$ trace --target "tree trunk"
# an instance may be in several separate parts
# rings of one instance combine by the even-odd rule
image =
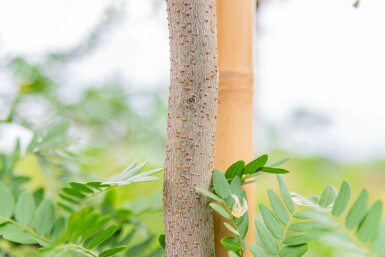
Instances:
[[[252,44],[255,7],[255,0],[239,0],[235,1],[223,0],[217,0],[218,32],[218,54],[220,75],[219,88],[218,122],[215,149],[215,168],[225,171],[234,162],[240,160],[251,161],[253,157],[252,108],[253,82]],[[226,220],[215,212],[215,228],[216,256],[221,257],[227,256],[227,250],[220,244],[220,239],[226,236],[232,235],[222,223]],[[248,213],[250,222],[248,234],[246,238],[246,246],[255,242],[254,222],[254,184],[250,184],[246,188],[249,206],[249,211]],[[252,257],[251,251],[247,251],[244,257]]]
[[[164,182],[164,197],[163,201],[166,245],[166,257],[213,257],[215,248],[214,241],[212,212],[208,204],[209,200],[194,191],[198,187],[209,190],[211,185],[211,176],[213,165],[213,152],[216,122],[218,83],[217,50],[216,11],[215,0],[166,0],[169,26],[171,62],[171,73],[166,155]]]

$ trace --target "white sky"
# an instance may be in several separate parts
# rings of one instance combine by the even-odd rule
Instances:
[[[385,153],[385,100],[385,36],[384,32],[385,16],[385,0],[362,0],[359,9],[352,8],[353,0],[265,0],[266,3],[258,14],[256,49],[256,97],[255,101],[257,121],[264,126],[275,124],[283,138],[283,144],[277,147],[293,149],[303,153],[317,153],[332,154],[344,159],[351,160],[363,159],[369,157],[383,157]],[[103,48],[72,66],[67,75],[71,78],[68,86],[75,88],[80,82],[86,84],[102,81],[111,76],[118,75],[125,78],[137,87],[153,88],[167,85],[169,65],[168,50],[168,37],[165,8],[153,15],[150,0],[126,0],[126,17],[105,40]],[[38,56],[44,52],[76,45],[98,20],[105,6],[114,1],[100,0],[0,0],[0,56],[11,53],[32,56]],[[306,129],[291,125],[289,116],[297,108],[307,108],[318,114],[328,117],[330,121],[329,125],[321,127],[311,127]],[[258,142],[265,142],[264,133],[259,133]]]

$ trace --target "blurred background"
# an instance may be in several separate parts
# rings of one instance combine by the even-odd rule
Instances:
[[[120,170],[134,160],[149,160],[149,166],[159,167],[163,166],[166,128],[169,60],[166,10],[164,0],[54,0],[0,0],[0,153],[11,153],[19,137],[22,148],[27,146],[34,130],[42,134],[54,133],[49,148],[54,158],[49,161],[63,183],[74,178],[81,180],[96,176],[105,177]],[[383,34],[385,2],[381,0],[355,2],[350,0],[261,0],[258,5],[255,33],[255,154],[268,153],[273,159],[292,158],[284,165],[293,173],[287,176],[289,187],[303,194],[319,193],[326,184],[338,187],[343,180],[349,180],[358,193],[362,187],[367,187],[373,197],[385,199],[385,102],[383,98],[385,94],[385,38]],[[129,192],[123,188],[118,193],[122,206],[128,200],[161,206],[161,181],[152,184],[134,185]],[[52,187],[52,183],[43,177],[45,172],[37,162],[48,161],[38,157],[26,156],[18,169],[20,173],[34,173],[36,186]],[[275,187],[274,178],[264,177],[257,182],[258,201],[266,201],[265,188]],[[161,212],[159,208],[151,216],[149,228],[155,233],[162,233]],[[327,247],[318,246],[306,256],[340,256]],[[71,158],[58,158],[58,153],[71,153]]]

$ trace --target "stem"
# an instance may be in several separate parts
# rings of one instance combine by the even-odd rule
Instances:
[[[279,241],[279,246],[278,244],[279,249],[279,253],[282,248],[284,239],[286,238],[286,235],[288,231],[288,229],[292,221],[292,220],[296,213],[296,210],[294,210],[293,213],[289,212],[289,220],[287,224],[285,226],[284,224],[284,229],[282,237]]]
[[[85,248],[80,245],[68,245],[69,247],[77,249],[82,251],[94,257],[95,257],[99,256],[95,254],[91,251]]]
[[[236,230],[238,231],[238,227],[233,216],[231,215],[231,211],[224,202],[224,207],[225,205],[226,210],[230,215],[231,216],[231,220],[230,220],[233,224]],[[238,240],[239,244],[240,244],[242,249],[240,253],[239,251],[240,256],[242,257],[244,256],[244,252],[242,243],[242,239],[238,234],[236,237]],[[247,215],[247,214],[248,213],[244,214]]]

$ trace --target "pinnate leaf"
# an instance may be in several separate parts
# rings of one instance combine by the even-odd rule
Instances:
[[[15,209],[15,218],[18,223],[22,225],[28,225],[31,221],[32,220],[35,209],[35,204],[34,199],[32,194],[27,191],[23,191],[20,195],[17,201]]]
[[[126,249],[126,247],[124,246],[120,247],[113,248],[105,251],[104,251],[97,256],[99,257],[107,257],[112,256]]]
[[[346,227],[350,229],[354,227],[359,225],[359,224],[365,216],[367,209],[369,197],[368,191],[365,189],[363,189],[351,208],[347,217],[346,218]]]
[[[285,208],[283,205],[283,204],[277,195],[274,191],[269,189],[268,192],[269,199],[273,210],[278,219],[281,223],[285,225],[289,222],[289,218]]]
[[[214,170],[213,173],[213,188],[217,195],[224,199],[228,197],[230,194],[230,189],[229,184],[224,174],[217,170]]]
[[[262,242],[268,251],[272,254],[278,254],[278,244],[276,239],[270,232],[263,223],[257,220],[256,219],[255,223],[257,230],[259,236]]]
[[[338,216],[342,214],[345,210],[348,204],[351,197],[351,188],[349,184],[345,181],[344,181],[341,186],[340,190],[336,199],[332,210],[332,214],[335,216]]]
[[[337,192],[335,188],[329,185],[324,189],[324,190],[322,193],[319,201],[319,205],[324,208],[327,207],[332,204],[335,200],[337,196]]]
[[[240,252],[242,249],[242,247],[238,239],[234,237],[226,237],[221,239],[221,242],[224,247],[234,252]]]
[[[270,257],[272,256],[268,253],[261,247],[257,245],[250,244],[250,250],[252,253],[254,257]]]
[[[213,209],[219,214],[223,217],[227,219],[231,219],[231,216],[224,207],[218,204],[214,203],[211,203],[209,204],[212,209]]]
[[[208,197],[212,199],[213,200],[220,202],[223,202],[223,199],[219,198],[218,196],[211,192],[207,190],[200,188],[196,188],[196,191],[203,194]]]
[[[2,182],[0,182],[0,201],[1,205],[0,212],[0,216],[4,218],[8,218],[12,216],[14,211],[14,199],[10,191],[6,185]]]
[[[260,203],[260,208],[263,219],[266,226],[274,237],[279,238],[281,238],[283,233],[283,231],[282,227],[279,223],[277,219],[274,215],[265,205],[261,204]]]
[[[95,248],[110,238],[116,232],[117,228],[117,226],[115,225],[110,225],[110,226],[103,230],[99,233],[92,239],[88,245],[89,250],[90,249],[94,249]]]
[[[237,177],[242,177],[243,170],[245,166],[245,162],[243,160],[239,160],[241,161],[238,161],[233,164],[227,169],[225,173],[225,177],[229,180],[232,180],[234,177],[239,176]]]
[[[253,174],[257,172],[266,164],[268,160],[268,156],[267,155],[263,155],[261,156],[249,163],[244,167],[244,174]]]
[[[361,240],[363,242],[373,241],[377,235],[380,228],[382,214],[382,210],[383,206],[381,201],[377,200],[371,207],[368,211],[365,217],[359,226],[357,232],[357,238]]]
[[[48,234],[51,230],[53,226],[54,222],[54,207],[51,201],[47,199],[44,199],[41,203],[36,211],[35,216],[34,222],[35,230],[40,234],[44,235]]]
[[[308,248],[308,244],[302,244],[304,245],[288,246],[287,246],[281,249],[280,253],[279,251],[279,256],[282,257],[300,257],[304,255],[307,252]]]
[[[288,210],[292,213],[293,213],[294,209],[294,204],[291,197],[288,189],[284,181],[282,176],[280,175],[278,175],[277,178],[281,194],[281,195]]]

